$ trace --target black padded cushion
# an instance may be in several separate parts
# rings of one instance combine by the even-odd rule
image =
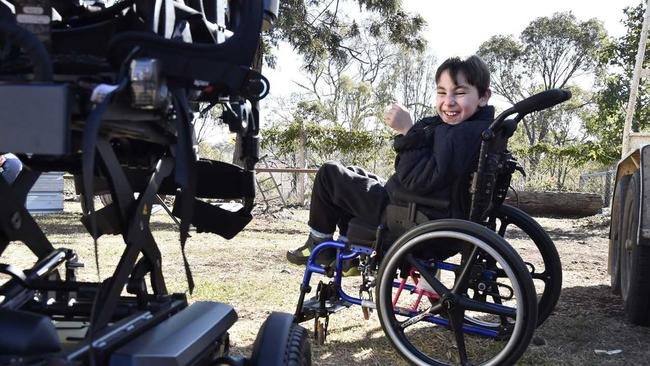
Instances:
[[[43,315],[14,310],[0,309],[0,355],[31,355],[43,353],[51,353],[60,351],[60,345],[56,329],[49,317]]]
[[[352,218],[349,222],[348,227],[347,236],[350,243],[357,245],[362,245],[372,247],[376,239],[377,227],[366,223],[362,221],[357,218]]]

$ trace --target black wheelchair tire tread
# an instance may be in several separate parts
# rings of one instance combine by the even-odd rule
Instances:
[[[270,314],[262,325],[253,344],[252,354],[250,360],[246,365],[255,366],[311,366],[311,346],[308,333],[306,329],[295,322],[293,315],[281,312],[274,312]]]
[[[308,331],[303,327],[297,324],[293,324],[290,331],[288,343],[286,350],[285,349],[286,354],[287,366],[311,366],[311,348]]]

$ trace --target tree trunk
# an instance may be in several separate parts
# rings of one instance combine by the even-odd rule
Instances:
[[[600,194],[575,192],[555,192],[525,191],[515,192],[509,191],[505,203],[517,207],[521,209],[530,215],[535,216],[572,217],[580,217],[589,216],[597,214],[604,205]]]

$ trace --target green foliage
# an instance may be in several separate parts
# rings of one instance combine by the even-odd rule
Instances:
[[[592,72],[596,62],[596,52],[601,45],[605,36],[605,32],[602,24],[599,20],[593,19],[581,22],[577,20],[573,14],[569,12],[556,13],[551,17],[541,17],[531,22],[521,34],[521,41],[525,47],[523,56],[531,75],[541,75],[544,89],[565,87],[577,71]]]
[[[583,150],[588,146],[581,129],[576,129],[590,103],[591,95],[574,84],[577,77],[585,73],[596,74],[600,71],[597,52],[605,40],[606,34],[600,21],[594,19],[580,21],[569,11],[535,19],[524,30],[518,39],[512,36],[501,35],[493,36],[479,47],[478,53],[490,67],[493,90],[513,104],[532,95],[548,89],[558,88],[571,89],[573,96],[571,100],[551,109],[531,114],[519,124],[517,153],[529,172],[529,181],[540,181],[539,176],[545,176],[544,181],[553,182],[554,189],[564,189],[567,176],[586,162],[589,156]]]
[[[483,58],[490,67],[492,74],[492,86],[497,93],[505,97],[509,102],[514,103],[536,92],[553,88],[565,88],[579,71],[592,72],[596,69],[596,52],[602,44],[606,34],[600,21],[593,19],[579,22],[571,12],[555,13],[552,17],[541,17],[534,20],[524,29],[518,40],[511,36],[497,35],[480,45],[477,54]]]
[[[630,85],[636,57],[645,8],[643,3],[635,7],[629,7],[624,9],[625,18],[623,22],[627,29],[626,34],[618,38],[609,40],[598,55],[601,65],[609,67],[610,73],[603,75],[601,80],[602,88],[596,93],[595,98],[597,108],[593,113],[586,117],[586,130],[596,140],[589,146],[588,153],[596,161],[606,164],[612,164],[618,160],[620,156],[626,108],[630,93]],[[646,84],[640,87],[632,126],[633,130],[640,130],[647,129],[650,124],[650,87]],[[650,52],[645,53],[644,68],[650,66]]]
[[[349,130],[340,126],[326,126],[313,122],[300,123],[300,121],[295,121],[287,126],[270,128],[263,131],[262,148],[276,147],[276,155],[290,155],[299,149],[303,139],[305,149],[312,155],[319,157],[321,162],[336,154],[340,154],[346,162],[353,164],[361,164],[366,163],[372,154],[376,151],[377,147],[387,145],[390,138],[389,133],[376,133],[366,130]]]
[[[198,148],[198,155],[200,158],[221,161],[229,161],[231,157],[227,157],[225,153],[221,150],[214,146],[204,141],[199,143]]]
[[[375,37],[381,37],[385,36],[392,42],[406,47],[420,50],[424,50],[425,42],[419,35],[426,21],[420,16],[407,14],[401,8],[400,2],[388,0],[359,0],[337,1],[333,2],[321,0],[282,0],[280,4],[280,15],[274,28],[266,38],[266,42],[275,43],[279,40],[284,40],[288,42],[304,57],[306,69],[310,72],[314,72],[322,60],[332,59],[340,63],[346,63],[353,54],[355,50],[354,42],[358,41],[361,25],[352,17],[348,17],[344,9],[356,4],[361,12],[372,17],[370,22],[363,26]]]

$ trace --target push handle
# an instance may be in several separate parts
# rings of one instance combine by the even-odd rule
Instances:
[[[567,90],[557,89],[550,89],[536,94],[517,103],[513,107],[514,110],[521,115],[523,115],[549,108],[565,101],[571,98],[571,92]]]

